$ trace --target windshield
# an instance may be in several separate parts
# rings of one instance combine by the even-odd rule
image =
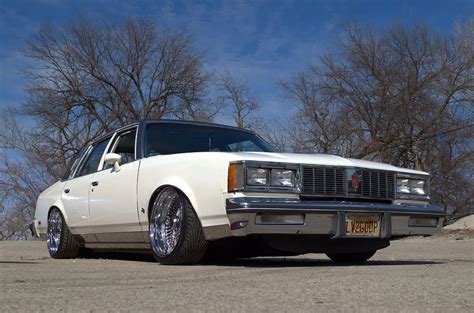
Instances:
[[[145,151],[145,156],[195,152],[204,152],[208,151],[219,152],[275,152],[274,148],[269,144],[257,136],[250,132],[219,127],[171,123],[156,123],[152,124],[148,124],[146,128]]]

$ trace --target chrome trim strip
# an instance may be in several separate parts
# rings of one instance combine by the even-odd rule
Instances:
[[[427,215],[444,218],[446,214],[442,208],[430,204],[422,205],[394,204],[374,203],[339,201],[304,201],[293,199],[254,198],[250,197],[239,197],[237,198],[229,198],[226,202],[226,209],[228,214],[251,212],[293,212],[298,211],[310,213],[336,213],[341,211],[356,212],[390,213],[394,215]]]

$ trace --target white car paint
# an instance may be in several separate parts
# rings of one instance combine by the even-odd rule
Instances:
[[[138,232],[142,230],[139,221],[137,211],[137,178],[140,161],[136,161],[122,165],[119,171],[115,171],[111,168],[100,171],[92,175],[91,180],[98,183],[97,187],[90,185],[89,200],[89,212],[91,225],[95,234],[107,234],[119,232]],[[98,241],[104,240],[98,235]],[[113,238],[107,240],[112,242]],[[102,235],[103,237],[108,235]]]
[[[147,242],[148,216],[151,205],[158,190],[165,186],[172,186],[180,190],[190,201],[204,229],[216,226],[226,226],[230,224],[226,211],[226,200],[235,197],[290,198],[298,199],[300,195],[293,193],[245,193],[241,192],[227,193],[227,179],[229,164],[238,161],[256,161],[266,163],[274,162],[278,163],[357,167],[422,175],[428,175],[428,173],[396,167],[391,165],[324,154],[310,154],[251,152],[232,153],[228,152],[200,152],[150,156],[118,166],[108,168],[104,166],[106,152],[112,152],[115,138],[137,129],[135,141],[139,140],[139,126],[135,124],[124,128],[109,136],[107,146],[101,158],[96,172],[55,183],[39,195],[35,215],[36,232],[40,235],[46,235],[48,214],[51,208],[56,207],[61,211],[72,234],[80,235],[86,242],[97,243],[103,242],[114,243]],[[138,147],[136,142],[135,151],[136,156]]]
[[[122,166],[120,171],[116,172],[112,169],[102,171],[55,184],[39,195],[35,217],[40,223],[37,230],[39,234],[46,234],[47,215],[51,207],[58,207],[64,215],[72,233],[84,235],[92,241],[102,240],[93,234],[107,234],[124,232],[131,233],[141,232],[145,234],[148,230],[148,212],[153,194],[162,186],[171,185],[182,191],[190,201],[199,217],[203,227],[223,225],[229,224],[225,208],[225,200],[230,197],[243,195],[239,193],[227,193],[227,174],[229,163],[242,160],[251,161],[338,166],[351,166],[416,174],[427,175],[427,173],[374,162],[344,158],[332,155],[316,154],[263,153],[252,152],[240,153],[217,152],[198,152],[170,155],[159,155],[145,158]],[[95,187],[90,186],[93,181],[98,181],[99,185]],[[298,197],[294,194],[286,194],[285,197]],[[274,194],[266,196],[280,197],[283,195]],[[64,193],[64,189],[70,189],[68,194]],[[260,196],[257,194],[250,194],[246,196]],[[107,241],[111,241],[110,237],[105,236]]]

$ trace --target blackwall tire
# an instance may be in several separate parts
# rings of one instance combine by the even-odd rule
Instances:
[[[47,245],[48,251],[51,257],[57,259],[63,259],[74,258],[78,256],[80,248],[79,243],[76,238],[72,235],[64,218],[60,210],[56,208],[52,208],[48,215],[47,240]]]
[[[166,265],[174,265],[195,264],[201,261],[207,249],[207,243],[198,217],[188,199],[180,192],[172,187],[165,187],[158,195],[154,201],[150,216],[149,227],[149,236],[151,249],[156,260],[160,263]]]

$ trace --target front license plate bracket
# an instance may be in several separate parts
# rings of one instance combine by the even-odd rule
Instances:
[[[371,213],[346,213],[344,220],[344,237],[363,237],[380,238],[381,230],[381,214]]]

